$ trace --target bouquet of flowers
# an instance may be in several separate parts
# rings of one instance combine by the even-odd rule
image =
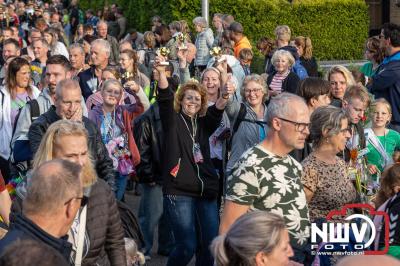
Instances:
[[[349,172],[350,176],[355,183],[356,190],[360,197],[361,203],[371,204],[379,188],[379,183],[373,180],[367,169],[367,164],[366,160],[365,155],[367,151],[363,150],[359,151],[355,148],[350,150],[350,161]]]
[[[114,168],[117,169],[118,172],[123,175],[127,175],[131,174],[135,172],[134,166],[131,159],[131,154],[127,146],[127,142],[123,135],[120,136],[112,139],[106,144],[106,145],[110,158],[112,159]]]

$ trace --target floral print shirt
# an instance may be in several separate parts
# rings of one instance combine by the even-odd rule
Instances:
[[[294,159],[290,156],[281,157],[274,154],[265,149],[260,144],[246,151],[241,158],[235,165],[227,181],[228,183],[226,199],[235,203],[245,205],[250,205],[250,210],[257,210],[268,211],[280,215],[285,219],[287,228],[289,232],[292,247],[299,249],[303,249],[307,242],[310,235],[310,226],[306,198],[300,178],[302,169],[301,165]]]

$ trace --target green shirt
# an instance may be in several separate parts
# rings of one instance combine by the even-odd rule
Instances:
[[[301,249],[305,246],[310,235],[310,225],[308,211],[305,194],[300,179],[302,168],[300,164],[290,156],[280,157],[268,151],[259,144],[244,153],[240,159],[234,166],[232,170],[232,174],[228,177],[227,192],[226,199],[238,204],[249,205],[251,210],[258,210],[267,211],[281,215],[285,219],[287,228],[290,236],[292,246]]]
[[[361,72],[367,77],[372,77],[375,72],[375,70],[373,70],[373,66],[372,62],[368,62],[366,63],[361,67],[360,72]]]
[[[400,134],[396,131],[389,129],[389,132],[384,136],[377,136],[377,137],[386,151],[389,157],[391,158],[395,150],[396,149],[400,149]],[[379,152],[368,142],[368,146],[367,147],[369,151],[367,155],[368,164],[372,164],[378,167],[378,169],[382,172],[384,168],[383,162],[384,164],[384,162],[383,158]]]

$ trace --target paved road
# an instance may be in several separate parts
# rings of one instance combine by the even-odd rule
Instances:
[[[131,206],[132,211],[135,213],[136,217],[138,217],[138,213],[140,197],[139,196],[135,196],[132,191],[128,191],[125,195],[126,202],[127,202],[129,206]],[[162,266],[166,265],[167,259],[167,257],[160,256],[156,254],[156,250],[154,246],[153,249],[151,256],[151,260],[147,262],[146,266]],[[156,238],[154,242],[155,243],[157,243]]]
[[[166,265],[167,261],[167,257],[161,256],[156,253],[157,249],[157,246],[153,246],[153,249],[151,255],[151,260],[147,262],[146,266],[162,266]],[[138,217],[138,213],[140,197],[134,195],[133,191],[127,191],[126,195],[125,193],[125,198],[128,205],[131,206],[131,210],[135,213],[136,217]],[[194,265],[194,258],[189,265],[190,266]],[[155,245],[157,243],[157,239],[155,239],[154,241]],[[155,233],[155,238],[157,237],[157,233]]]

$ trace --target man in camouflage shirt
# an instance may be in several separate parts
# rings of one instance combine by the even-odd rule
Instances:
[[[300,179],[302,167],[294,158],[287,154],[294,149],[300,149],[304,147],[305,140],[309,134],[310,115],[307,106],[302,98],[293,94],[283,93],[272,99],[268,107],[267,120],[269,127],[268,135],[263,142],[248,150],[235,165],[227,181],[227,191],[225,205],[220,228],[220,233],[226,232],[233,222],[247,211],[260,210],[272,212],[283,216],[290,236],[291,244],[295,254],[292,259],[301,263],[305,262],[307,248],[309,248],[308,240],[310,235],[310,224],[305,194]]]

